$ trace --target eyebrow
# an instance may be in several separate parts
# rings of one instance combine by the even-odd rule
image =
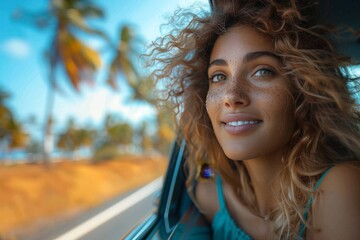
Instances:
[[[271,57],[281,62],[281,57],[272,52],[266,51],[259,51],[257,52],[251,52],[246,54],[243,59],[243,63],[246,63],[257,59],[258,58],[266,56]],[[227,62],[223,59],[216,59],[209,63],[209,65],[208,68],[213,65],[220,66],[226,66],[227,64]]]
[[[281,57],[272,52],[266,51],[260,51],[258,52],[253,52],[247,53],[243,59],[243,61],[244,63],[249,62],[261,57],[266,56],[274,58],[279,61],[281,61]]]

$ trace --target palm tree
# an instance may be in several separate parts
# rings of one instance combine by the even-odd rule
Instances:
[[[22,124],[17,120],[15,118],[10,108],[6,105],[6,101],[10,96],[8,93],[0,89],[0,143],[2,142],[6,144],[5,152],[10,149],[14,149],[24,147],[27,143],[28,139],[28,135],[23,128]]]
[[[122,74],[125,78],[127,85],[133,90],[132,100],[141,100],[146,102],[152,105],[156,105],[156,100],[153,93],[154,88],[154,84],[151,78],[147,76],[145,77],[140,74],[136,66],[133,62],[134,59],[138,59],[140,54],[136,50],[135,43],[137,43],[134,31],[131,27],[127,26],[120,27],[119,36],[119,41],[115,50],[115,55],[112,60],[108,72],[108,77],[106,82],[115,90],[120,90],[117,81],[117,75]]]
[[[78,92],[82,82],[88,83],[93,81],[94,74],[101,64],[99,53],[88,46],[79,38],[75,35],[78,31],[86,34],[102,36],[106,38],[105,34],[101,31],[92,28],[87,24],[86,19],[91,18],[100,18],[104,16],[103,11],[88,0],[51,0],[49,11],[42,14],[24,14],[31,17],[28,19],[33,21],[38,27],[42,28],[48,26],[51,21],[55,21],[53,36],[49,46],[46,50],[46,55],[49,66],[49,87],[46,105],[44,137],[43,151],[44,155],[43,157],[46,164],[50,163],[50,154],[52,146],[52,126],[53,124],[52,113],[54,102],[54,94],[58,84],[56,70],[60,67],[64,68],[71,86]]]
[[[137,71],[137,67],[132,63],[132,59],[139,56],[138,55],[134,48],[135,40],[134,31],[129,26],[125,26],[120,29],[120,36],[115,55],[110,66],[107,82],[113,89],[118,90],[119,88],[116,77],[119,73],[125,76],[128,86],[132,89],[133,93],[130,100],[140,100],[145,102],[157,109],[157,128],[158,126],[157,139],[158,145],[162,152],[166,151],[166,147],[173,141],[174,133],[173,123],[169,120],[171,115],[169,111],[166,112],[166,108],[157,108],[158,103],[157,98],[155,95],[155,84],[149,76],[143,76]],[[143,134],[142,128],[136,133]]]
[[[9,108],[6,105],[6,101],[10,96],[8,93],[0,89],[0,141],[5,139],[7,137],[8,133],[8,129],[9,123],[13,121],[13,115]]]
[[[139,79],[139,75],[132,61],[133,58],[137,55],[134,46],[134,31],[128,26],[124,26],[120,28],[119,35],[119,41],[115,50],[115,55],[111,61],[110,68],[108,74],[107,82],[113,89],[118,90],[118,86],[116,78],[117,74],[123,74],[129,86],[133,88],[138,84]]]

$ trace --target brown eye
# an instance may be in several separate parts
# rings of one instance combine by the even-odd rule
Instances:
[[[211,76],[209,80],[211,83],[216,83],[226,80],[226,76],[223,74],[216,74],[212,76]]]

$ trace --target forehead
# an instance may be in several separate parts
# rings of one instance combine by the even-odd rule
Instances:
[[[244,55],[250,52],[267,51],[274,52],[272,41],[263,34],[250,27],[246,26],[236,26],[231,28],[224,34],[218,37],[211,52],[210,61],[216,58],[220,58],[224,59],[231,58],[240,58]]]

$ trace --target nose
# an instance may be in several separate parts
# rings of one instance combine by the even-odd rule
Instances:
[[[232,79],[227,81],[225,89],[224,100],[224,105],[229,108],[242,107],[246,106],[250,104],[249,89],[249,88],[245,82],[236,79]]]

